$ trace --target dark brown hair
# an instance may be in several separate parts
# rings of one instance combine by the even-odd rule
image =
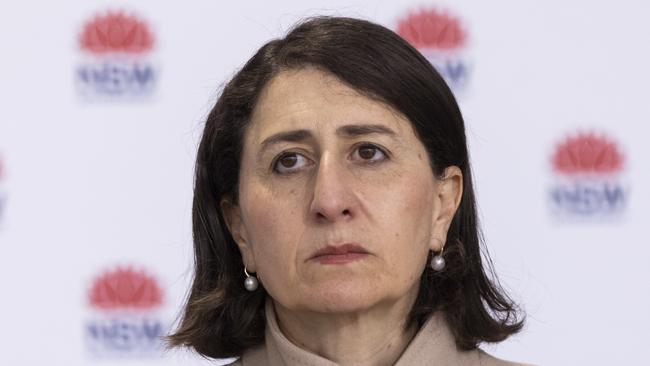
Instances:
[[[418,296],[409,316],[407,326],[420,326],[433,311],[444,311],[458,345],[462,349],[475,349],[480,342],[499,342],[520,330],[524,324],[520,311],[503,291],[496,280],[487,276],[484,261],[489,273],[494,273],[486,251],[482,262],[479,229],[463,119],[454,97],[445,82],[428,61],[415,49],[391,30],[364,20],[340,17],[316,17],[300,23],[283,38],[266,43],[226,85],[207,119],[196,161],[192,218],[195,256],[195,272],[192,286],[179,327],[168,339],[170,346],[188,346],[207,357],[220,358],[240,356],[249,348],[264,342],[264,302],[267,294],[263,288],[250,292],[243,287],[244,269],[240,253],[225,224],[219,205],[223,197],[237,203],[238,180],[244,133],[261,91],[272,77],[284,70],[315,67],[335,75],[338,79],[367,96],[387,104],[407,117],[428,152],[434,174],[439,178],[447,166],[458,166],[463,173],[463,195],[448,232],[445,248],[446,269],[438,274],[427,266],[422,275]]]

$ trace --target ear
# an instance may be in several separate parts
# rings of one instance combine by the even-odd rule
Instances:
[[[430,248],[435,252],[439,252],[446,241],[449,228],[460,203],[463,192],[463,180],[462,171],[456,166],[451,166],[446,168],[442,179],[436,179],[436,191],[433,220],[432,237]]]
[[[256,267],[253,253],[248,240],[246,230],[242,218],[240,206],[234,204],[228,199],[225,198],[221,200],[220,205],[221,211],[227,227],[231,235],[238,247],[244,263],[248,272],[252,273],[256,272]]]

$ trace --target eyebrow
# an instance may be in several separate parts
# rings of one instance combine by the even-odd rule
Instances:
[[[384,134],[392,137],[396,136],[396,132],[386,126],[377,124],[356,124],[352,125],[345,125],[338,128],[337,127],[336,134],[346,138],[351,138],[371,134]],[[264,150],[271,145],[281,142],[300,142],[313,139],[313,135],[309,130],[303,129],[282,132],[272,135],[261,142],[262,147],[260,152]]]

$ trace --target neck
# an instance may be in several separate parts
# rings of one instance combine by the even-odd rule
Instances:
[[[415,300],[415,296],[409,295],[397,301],[381,303],[362,311],[341,314],[335,313],[296,312],[285,308],[274,301],[274,307],[280,330],[295,345],[339,364],[362,366],[367,365],[393,365],[404,351],[418,330],[414,327],[405,330],[405,325],[411,308]]]

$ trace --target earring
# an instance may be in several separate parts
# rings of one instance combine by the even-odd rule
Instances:
[[[245,281],[244,282],[244,286],[247,290],[251,292],[255,291],[258,287],[258,280],[255,276],[251,276],[247,271],[245,266],[244,270],[246,277]]]
[[[446,265],[445,260],[442,255],[443,255],[444,243],[443,244],[439,254],[436,255],[431,259],[430,266],[434,271],[439,272],[443,271]]]

